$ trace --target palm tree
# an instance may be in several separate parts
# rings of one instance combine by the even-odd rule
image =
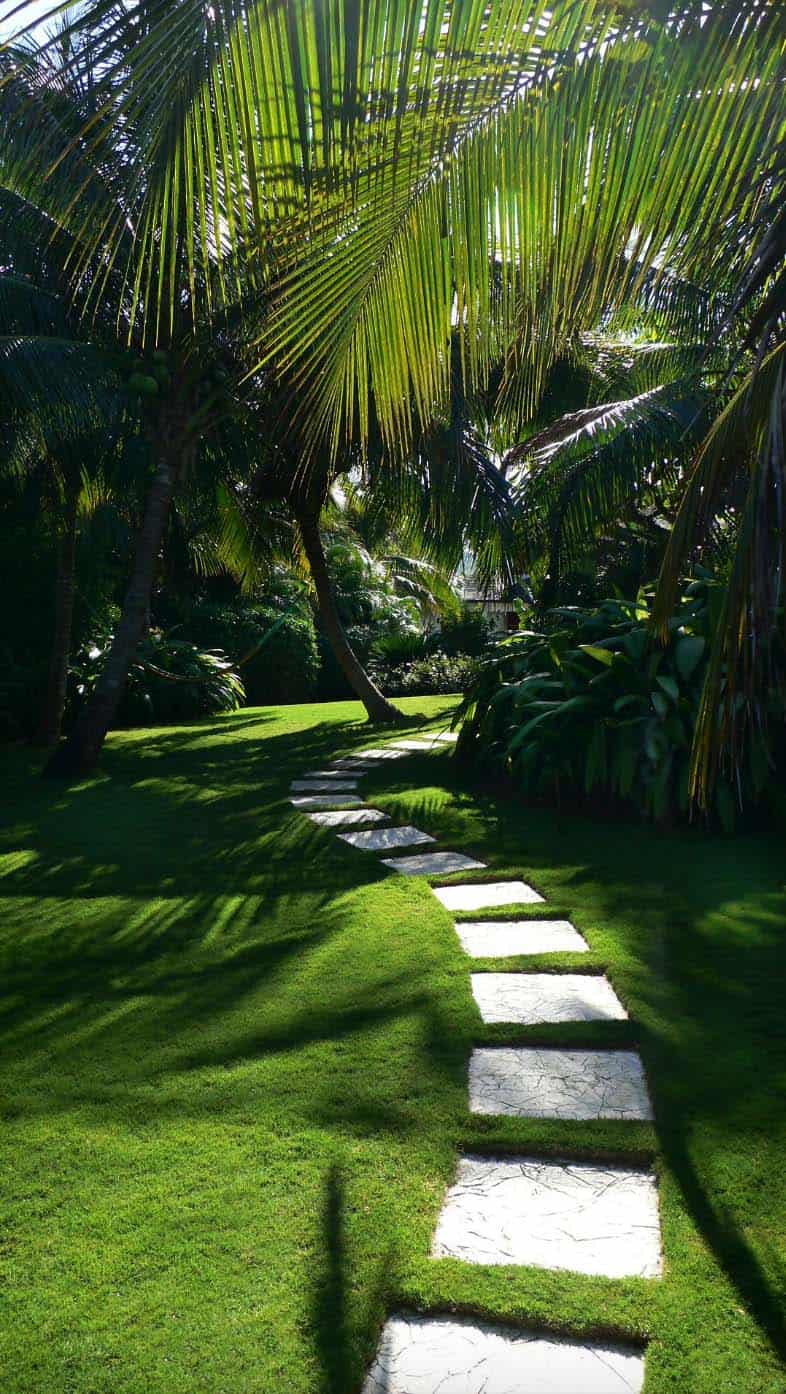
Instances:
[[[46,771],[53,774],[85,772],[94,766],[122,695],[130,663],[149,616],[150,599],[172,502],[179,485],[194,467],[202,444],[232,410],[231,391],[213,373],[226,325],[227,310],[217,305],[215,315],[198,319],[189,281],[184,277],[186,218],[181,214],[175,238],[180,272],[161,286],[155,330],[157,349],[147,350],[149,323],[139,310],[136,285],[130,306],[124,299],[125,272],[112,265],[117,248],[103,237],[109,227],[119,236],[121,250],[135,241],[124,181],[135,156],[133,123],[125,120],[120,145],[102,150],[103,160],[93,159],[86,132],[102,128],[114,106],[111,84],[100,68],[93,34],[83,34],[77,47],[67,30],[39,53],[16,51],[6,63],[7,76],[0,92],[5,139],[0,167],[0,223],[8,233],[12,214],[22,214],[21,226],[34,230],[37,248],[55,280],[68,284],[76,323],[88,326],[100,346],[116,356],[129,347],[144,357],[124,366],[128,385],[144,393],[141,423],[154,464],[122,612],[104,669],[90,702],[83,708],[67,743],[53,753]],[[128,51],[130,19],[123,6],[102,7],[104,21]],[[40,160],[51,163],[50,178],[41,180]]]
[[[739,753],[750,733],[767,738],[773,693],[786,693],[786,610],[784,606],[784,536],[786,532],[786,176],[786,148],[782,139],[757,184],[759,200],[749,237],[739,251],[739,268],[729,311],[715,341],[733,325],[738,328],[727,402],[698,449],[663,565],[654,619],[661,629],[673,603],[681,571],[699,543],[710,533],[718,511],[730,494],[736,493],[734,545],[724,604],[701,704],[692,769],[692,790],[699,804],[706,806],[722,769],[733,777]]]
[[[59,738],[65,706],[74,602],[78,518],[86,484],[96,479],[116,437],[125,406],[117,390],[116,365],[97,346],[73,336],[65,307],[55,290],[18,274],[13,268],[20,259],[18,234],[4,238],[4,258],[12,264],[0,269],[0,426],[3,436],[2,469],[22,485],[31,483],[37,493],[40,509],[47,513],[58,537],[54,603],[54,619],[47,688],[37,723],[37,740],[49,747]]]
[[[468,384],[480,385],[501,353],[507,366],[500,405],[514,424],[534,413],[552,363],[604,319],[671,275],[710,285],[730,275],[761,198],[756,186],[781,127],[782,9],[768,0],[621,7],[588,0],[555,3],[425,0],[418,6],[344,0],[274,6],[261,0],[149,0],[135,9],[95,0],[78,11],[71,32],[87,35],[103,91],[78,151],[102,177],[77,180],[93,201],[62,197],[57,214],[80,244],[70,269],[89,306],[99,303],[121,270],[116,295],[120,315],[151,344],[192,329],[216,303],[250,302],[267,285],[258,356],[293,386],[307,457],[298,464],[320,478],[348,439],[368,441],[374,413],[389,460],[408,453],[421,423],[432,421],[450,399],[451,336],[460,333],[462,372]],[[26,142],[23,174],[40,168],[42,137]],[[171,458],[158,483],[165,496],[175,480]],[[47,158],[56,178],[69,158]],[[160,433],[169,442],[171,417]]]

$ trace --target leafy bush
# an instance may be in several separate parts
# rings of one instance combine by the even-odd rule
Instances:
[[[465,604],[457,617],[444,617],[438,632],[432,637],[431,644],[432,649],[450,655],[470,655],[479,656],[487,650],[491,641],[493,630],[489,620],[480,607],[474,607]]]
[[[394,696],[408,693],[421,695],[463,692],[477,671],[477,655],[488,649],[490,629],[484,614],[465,607],[460,616],[443,620],[440,629],[429,634],[410,632],[387,635],[376,640],[370,649],[370,671],[385,693]],[[456,646],[460,640],[467,644],[466,650]]]
[[[244,703],[245,693],[242,680],[223,652],[202,650],[185,640],[168,638],[156,630],[138,648],[138,661],[132,665],[117,720],[118,726],[133,726],[190,720],[205,715],[236,710]],[[69,716],[91,695],[103,667],[112,636],[108,635],[101,643],[94,643],[78,656],[71,673]]]
[[[525,793],[554,798],[599,795],[633,805],[646,816],[661,819],[688,811],[690,752],[709,655],[709,642],[720,589],[703,580],[687,587],[679,612],[670,620],[666,645],[652,641],[649,628],[650,596],[641,591],[636,601],[606,600],[595,609],[561,609],[550,612],[547,627],[518,634],[501,642],[490,659],[484,663],[461,708],[464,723],[459,742],[460,753],[506,772]],[[767,750],[759,734],[748,738],[738,801],[753,803],[771,776]],[[727,784],[718,783],[716,811],[725,826],[732,826],[736,802]]]
[[[477,673],[478,663],[473,656],[463,654],[451,655],[438,653],[393,667],[371,663],[369,672],[387,696],[412,695],[450,694],[464,691]]]
[[[307,603],[301,607],[294,605],[285,610],[270,605],[237,602],[228,604],[202,604],[194,608],[182,632],[197,644],[222,649],[236,665],[269,633],[262,649],[241,668],[249,705],[262,705],[303,702],[312,699],[316,692],[320,666],[320,658],[312,615]]]
[[[394,669],[428,656],[429,650],[429,639],[425,634],[417,631],[383,635],[372,644],[370,651],[371,661],[383,668]]]

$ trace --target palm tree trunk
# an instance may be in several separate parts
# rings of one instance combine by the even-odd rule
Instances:
[[[174,451],[164,446],[146,502],[145,511],[137,542],[132,573],[126,594],[122,613],[105,666],[91,699],[82,710],[67,741],[55,751],[44,769],[44,775],[58,777],[77,777],[90,773],[96,766],[108,730],[117,711],[126,683],[129,669],[140,639],[144,633],[160,550],[172,497],[180,472],[180,463],[173,460]]]
[[[321,619],[327,636],[337,660],[350,686],[364,706],[371,721],[379,723],[400,723],[403,716],[394,705],[386,699],[369,677],[350,645],[337,608],[318,525],[318,517],[304,509],[296,509],[296,518],[315,587]]]
[[[55,618],[47,688],[36,736],[36,743],[47,747],[59,741],[65,705],[71,642],[74,601],[77,522],[79,487],[78,481],[67,480],[65,490],[65,508],[62,533],[59,541],[55,595]]]

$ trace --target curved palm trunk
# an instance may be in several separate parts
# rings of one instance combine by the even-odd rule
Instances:
[[[399,723],[403,716],[392,703],[388,701],[369,677],[350,645],[338,612],[316,517],[311,513],[297,509],[296,517],[316,591],[322,623],[337,660],[352,689],[363,704],[371,721],[382,723]]]
[[[74,601],[77,522],[79,486],[70,480],[66,485],[63,528],[59,542],[55,597],[55,618],[47,687],[36,735],[36,743],[46,747],[57,742],[60,736],[65,705],[71,642]]]
[[[44,774],[57,777],[82,776],[95,768],[108,730],[117,711],[125,686],[129,669],[140,639],[144,634],[159,555],[171,501],[181,468],[170,459],[173,452],[164,449],[147,498],[144,517],[137,541],[132,574],[126,594],[123,609],[106,664],[91,699],[82,710],[67,741],[55,751],[44,769]]]

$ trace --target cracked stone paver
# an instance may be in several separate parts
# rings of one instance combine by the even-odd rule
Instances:
[[[378,810],[371,808],[361,808],[354,810],[312,813],[308,815],[313,822],[320,826],[329,827],[374,824],[387,821],[388,815]]]
[[[623,1020],[628,1016],[607,978],[597,975],[549,973],[504,973],[476,973],[471,975],[472,991],[484,1022],[489,1023],[509,1022],[521,1025],[575,1021]]]
[[[337,795],[320,794],[311,796],[297,795],[290,798],[290,803],[295,807],[303,811],[331,809],[336,810],[363,806],[363,800],[359,795],[348,794],[343,796]]]
[[[524,955],[563,952],[589,952],[589,946],[569,920],[524,920],[514,921],[458,922],[455,927],[464,951],[473,958],[499,958]]]
[[[451,852],[434,852],[407,857],[391,859],[383,859],[383,863],[394,870],[408,875],[429,876],[448,875],[455,872],[474,869],[483,869],[486,864],[459,853]]]
[[[314,778],[293,780],[290,786],[291,792],[335,792],[342,793],[357,789],[359,779],[350,777],[334,778]]]
[[[469,1069],[469,1103],[471,1112],[487,1115],[571,1120],[612,1119],[623,1121],[651,1121],[653,1116],[642,1063],[637,1052],[523,1047],[476,1048],[471,1055]]]
[[[432,1253],[435,1258],[453,1257],[466,1262],[488,1265],[524,1265],[618,1278],[633,1276],[653,1278],[661,1274],[661,1252],[657,1186],[654,1174],[592,1162],[554,1161],[531,1157],[490,1158],[466,1155],[460,1159],[456,1181],[449,1190],[436,1230]]]
[[[467,1318],[400,1314],[390,1318],[384,1327],[376,1359],[364,1384],[362,1394],[640,1394],[644,1376],[644,1360],[640,1351],[617,1345],[590,1344],[518,1329],[496,1327]]]
[[[338,835],[342,840],[359,849],[369,851],[391,850],[396,848],[436,842],[434,838],[412,826],[406,826],[378,829],[354,833],[343,833]]]
[[[504,882],[477,883],[441,888],[434,888],[434,893],[447,909],[457,911],[470,911],[510,904],[522,904],[543,902],[543,898],[533,887],[519,880]]]

